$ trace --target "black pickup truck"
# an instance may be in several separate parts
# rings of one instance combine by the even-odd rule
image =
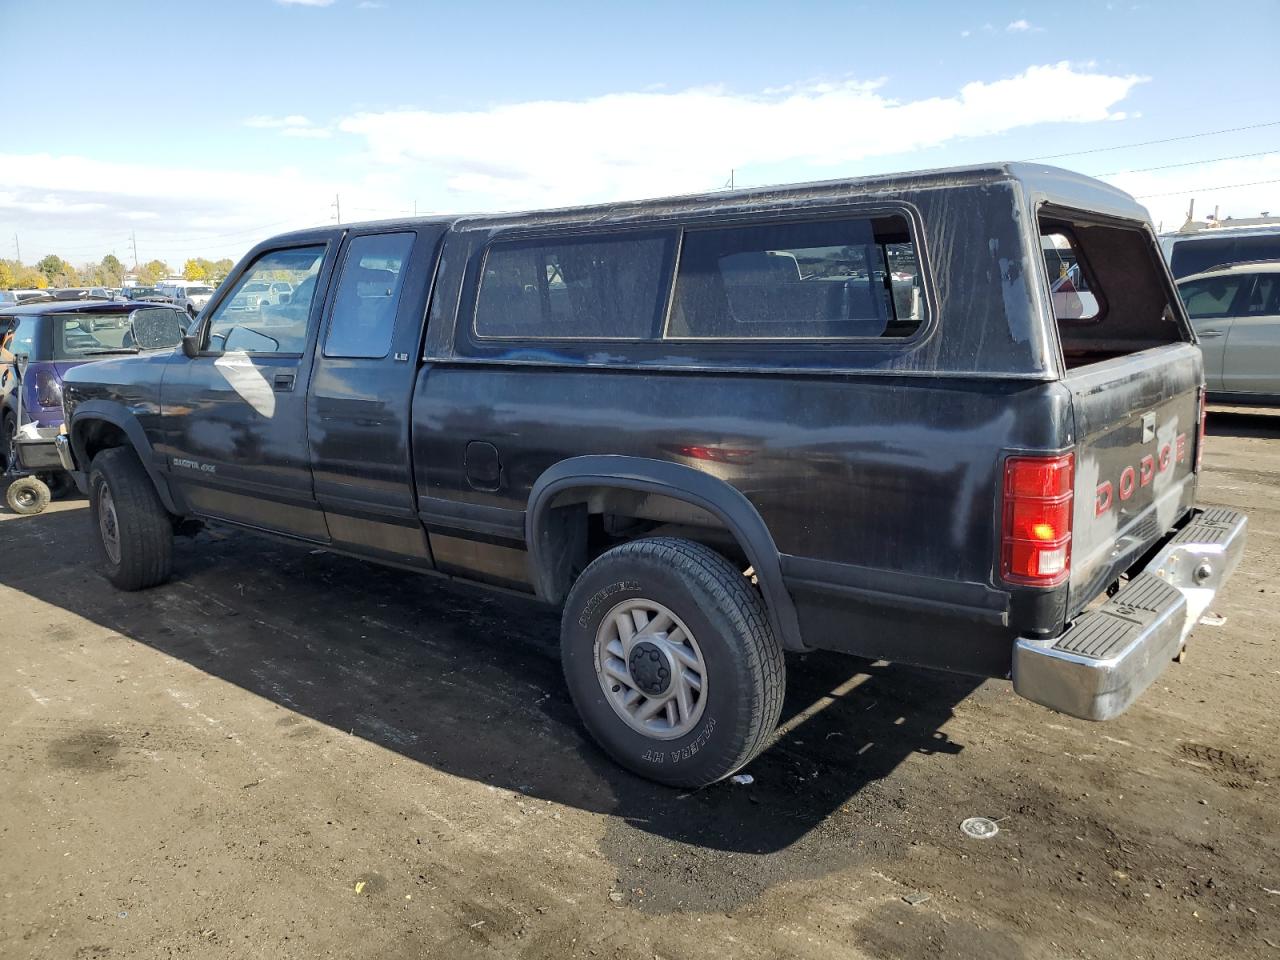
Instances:
[[[98,362],[67,373],[61,457],[89,498],[107,576],[122,589],[148,588],[170,577],[173,534],[205,518],[411,569],[527,593],[563,608],[562,651],[567,684],[589,731],[618,762],[656,781],[685,786],[711,783],[742,767],[765,746],[781,711],[785,652],[817,648],[992,677],[1011,677],[1018,694],[1074,716],[1103,720],[1123,711],[1180,651],[1244,548],[1245,516],[1195,505],[1205,412],[1201,355],[1143,207],[1108,185],[1046,166],[1004,164],[535,213],[405,220],[300,231],[262,242],[238,265],[176,350]]]

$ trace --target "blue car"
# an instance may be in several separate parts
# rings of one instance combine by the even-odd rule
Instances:
[[[53,444],[63,424],[62,385],[64,375],[72,367],[111,355],[136,354],[144,347],[173,348],[180,340],[187,317],[170,306],[121,302],[87,301],[45,301],[0,308],[0,474],[27,475],[40,483],[14,482],[8,492],[9,505],[20,512],[40,512],[49,497],[72,489]],[[142,307],[150,318],[145,339],[140,346],[132,320]]]

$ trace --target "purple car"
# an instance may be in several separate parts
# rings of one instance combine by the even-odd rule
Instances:
[[[61,471],[53,441],[63,422],[62,377],[69,368],[113,354],[130,354],[140,352],[130,315],[145,305],[136,303],[91,301],[46,301],[0,309],[0,473],[13,468],[19,439],[22,443],[21,469],[34,472]],[[173,314],[167,325],[172,326],[172,337],[162,334],[156,342],[145,342],[142,346],[173,346],[180,340],[185,316],[171,307],[149,306]],[[152,323],[148,340],[156,340]]]

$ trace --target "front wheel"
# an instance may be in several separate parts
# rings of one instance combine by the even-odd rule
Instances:
[[[89,479],[90,506],[101,560],[107,577],[117,588],[133,591],[155,586],[168,580],[171,574],[173,530],[171,517],[163,506],[149,476],[132,450],[122,447],[105,450],[93,459]]]
[[[608,754],[625,767],[645,777],[674,787],[700,787],[721,780],[751,761],[765,746],[780,716],[785,680],[783,655],[760,597],[740,571],[717,553],[695,542],[674,538],[656,538],[625,543],[598,557],[572,586],[562,620],[562,658],[568,688],[588,730]]]

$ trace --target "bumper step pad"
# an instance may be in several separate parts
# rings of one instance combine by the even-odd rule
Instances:
[[[1153,574],[1143,572],[1104,605],[1080,618],[1054,645],[1055,650],[1097,660],[1104,660],[1115,656],[1126,648],[1169,607],[1184,601],[1177,589]]]

